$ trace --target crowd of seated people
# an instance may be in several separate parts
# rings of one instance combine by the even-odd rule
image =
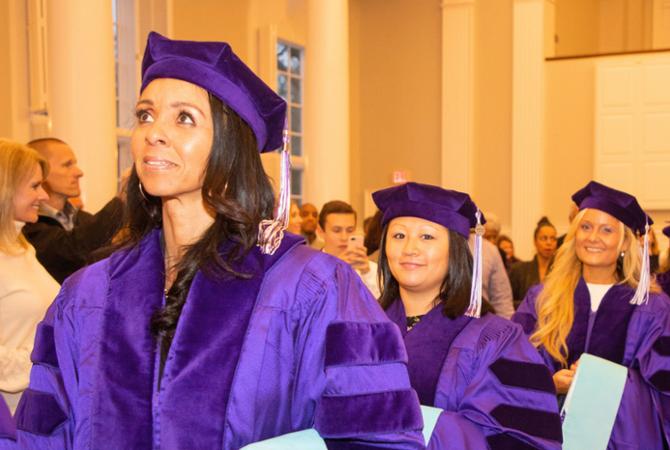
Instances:
[[[365,219],[347,201],[292,201],[284,179],[277,197],[260,161],[260,154],[282,148],[286,103],[222,43],[171,40],[152,32],[148,38],[132,140],[133,167],[118,193],[95,215],[75,206],[81,176],[74,150],[60,138],[45,137],[22,144],[0,138],[0,449],[151,448],[241,448],[255,442],[313,427],[330,448],[380,449],[559,449],[564,441],[560,411],[585,353],[622,366],[628,373],[607,448],[666,449],[670,443],[670,269],[650,226],[654,223],[632,195],[592,181],[574,194],[568,232],[561,236],[546,216],[528,236],[537,250],[531,261],[520,261],[496,214],[481,210],[468,193],[411,181],[374,192],[375,214]],[[420,433],[429,423],[426,410],[437,414],[428,433]]]

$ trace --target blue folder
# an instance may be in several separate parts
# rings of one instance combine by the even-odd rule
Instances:
[[[327,450],[324,440],[319,435],[315,429],[307,429],[300,431],[291,433],[250,444],[242,448],[242,450]],[[423,435],[426,443],[428,442],[442,410],[437,408],[421,406],[424,423]]]
[[[563,421],[563,450],[606,450],[622,396],[627,377],[627,371],[626,367],[592,355],[584,353],[580,359],[577,371],[567,395],[561,414]]]

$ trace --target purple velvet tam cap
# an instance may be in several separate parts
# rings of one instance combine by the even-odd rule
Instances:
[[[644,235],[646,233],[645,228],[646,224],[652,225],[654,221],[643,210],[637,201],[635,197],[624,192],[608,187],[595,181],[591,181],[583,188],[573,194],[572,199],[578,206],[580,210],[590,208],[601,210],[613,216],[622,222],[634,232]]]
[[[286,114],[286,102],[279,96],[245,65],[233,52],[229,44],[222,42],[200,42],[169,39],[155,32],[149,34],[142,65],[142,92],[151,81],[160,78],[172,78],[190,82],[203,88],[222,101],[239,115],[252,129],[256,138],[259,151],[263,152],[275,150],[282,146],[282,136]]]
[[[449,229],[457,232],[467,239],[470,233],[470,229],[477,225],[476,213],[479,210],[468,194],[452,190],[447,190],[440,187],[412,182],[377,191],[372,194],[373,200],[383,214],[381,223],[384,227],[391,219],[398,217],[416,217],[440,224]],[[486,223],[482,214],[481,223]]]

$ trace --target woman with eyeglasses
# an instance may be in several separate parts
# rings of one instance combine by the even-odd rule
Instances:
[[[512,287],[515,310],[524,298],[529,288],[543,281],[549,269],[557,247],[557,233],[556,229],[547,217],[542,217],[538,222],[534,232],[534,244],[537,252],[531,261],[519,262],[512,266],[510,273],[510,282]]]

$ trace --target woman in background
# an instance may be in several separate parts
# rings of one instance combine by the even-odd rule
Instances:
[[[542,285],[531,288],[513,319],[523,326],[531,341],[539,350],[553,374],[554,383],[559,394],[566,394],[571,384],[581,355],[588,353],[627,367],[628,375],[608,448],[617,449],[625,448],[650,450],[667,448],[670,434],[670,299],[659,291],[658,286],[649,283],[648,265],[642,264],[637,235],[644,235],[651,221],[633,196],[595,182],[591,182],[572,196],[579,210],[557,255],[551,271]]]
[[[59,285],[37,261],[34,248],[27,242],[21,232],[23,225],[28,222],[33,223],[37,221],[39,204],[49,198],[41,185],[48,172],[47,163],[37,152],[21,144],[0,139],[0,391],[12,413],[16,408],[21,395],[28,385],[31,365],[30,356],[33,346],[37,325],[58,292]]]
[[[286,229],[287,231],[300,236],[301,232],[302,218],[300,214],[300,209],[296,202],[291,202],[289,214],[289,220],[288,225]]]
[[[510,237],[504,235],[500,235],[497,241],[497,245],[500,251],[507,271],[509,272],[514,264],[520,261],[515,255],[514,250],[514,245]]]
[[[510,269],[510,282],[512,287],[515,310],[524,298],[529,288],[543,281],[549,269],[557,247],[557,233],[555,228],[547,217],[542,217],[538,222],[534,231],[534,244],[537,252],[531,261],[517,263]]]
[[[467,194],[418,183],[409,183],[373,193],[373,198],[383,215],[381,222],[383,228],[379,266],[383,289],[380,301],[390,319],[395,322],[404,337],[408,355],[410,380],[422,404],[443,409],[428,443],[428,449],[557,449],[561,447],[562,435],[555,394],[550,375],[537,352],[528,342],[519,326],[492,313],[492,309],[486,302],[480,316],[481,280],[473,279],[473,259],[469,249],[468,238],[471,228],[483,228],[478,222],[479,211]],[[481,234],[475,240],[475,269],[481,272]]]

